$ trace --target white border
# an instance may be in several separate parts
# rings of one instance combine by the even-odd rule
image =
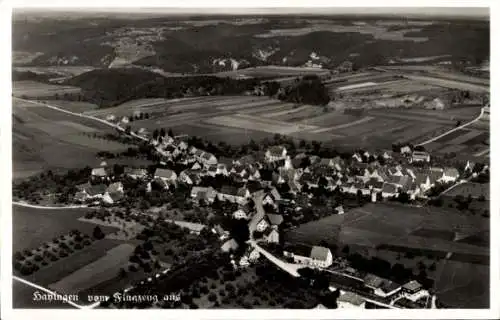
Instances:
[[[5,113],[0,119],[0,154],[2,161],[1,197],[0,201],[1,225],[1,284],[0,293],[1,297],[2,319],[69,319],[87,319],[91,317],[114,317],[119,312],[119,317],[136,319],[142,316],[153,318],[172,319],[184,318],[191,319],[197,318],[214,319],[246,319],[251,318],[286,319],[304,318],[319,319],[344,319],[348,318],[371,319],[401,319],[405,318],[436,319],[500,319],[499,270],[499,235],[498,228],[500,208],[497,197],[491,198],[491,263],[490,274],[491,278],[490,309],[479,310],[453,309],[423,310],[369,310],[319,310],[236,310],[77,310],[29,310],[12,310],[12,268],[11,264],[12,248],[11,189],[12,170],[11,165],[11,116]],[[190,12],[198,13],[202,12],[221,13],[220,8],[232,7],[233,13],[263,13],[267,10],[256,11],[255,8],[286,7],[287,12],[305,12],[300,7],[319,8],[336,6],[339,13],[346,7],[327,0],[293,0],[289,1],[253,0],[247,3],[239,3],[235,1],[212,1],[208,4],[202,0],[171,0],[167,2],[159,0],[144,0],[133,3],[125,3],[119,0],[76,0],[69,2],[65,0],[20,0],[15,2],[1,3],[0,18],[0,38],[2,45],[0,60],[4,65],[0,74],[1,89],[0,94],[0,105],[11,113],[11,70],[11,46],[10,39],[11,35],[10,12],[11,7],[57,7],[72,8],[93,7],[97,9],[119,7],[136,11],[140,8],[164,7],[179,8],[190,8]],[[385,0],[382,7],[423,7],[427,10],[436,12],[444,9],[430,9],[430,7],[490,7],[490,15],[492,39],[490,64],[491,68],[491,88],[497,88],[500,69],[498,51],[493,40],[494,30],[500,30],[500,24],[495,20],[500,14],[496,1],[449,1],[438,0],[403,1]],[[491,181],[492,191],[500,187],[499,171],[494,163],[491,169]],[[495,111],[492,112],[491,128],[492,142],[497,137],[500,123]],[[349,7],[375,7],[372,1],[351,0],[347,3]],[[491,90],[491,106],[500,103],[499,93],[495,90]],[[500,156],[496,145],[491,145],[491,163]],[[391,8],[391,12],[398,12],[398,9]],[[373,12],[381,9],[369,8]],[[255,9],[244,9],[252,6]]]

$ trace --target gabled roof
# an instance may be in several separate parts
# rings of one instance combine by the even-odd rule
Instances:
[[[268,148],[268,150],[272,156],[276,156],[279,157],[283,155],[283,152],[287,149],[283,146],[272,146]]]
[[[100,185],[91,185],[87,188],[84,190],[91,196],[96,196],[94,195],[104,194],[106,190],[106,185],[102,184],[98,184]]]
[[[397,193],[398,188],[397,187],[396,185],[389,183],[384,183],[382,188],[382,192],[387,193]]]
[[[280,225],[283,221],[283,216],[279,214],[267,214],[267,217],[271,225]]]
[[[422,287],[422,286],[418,281],[414,280],[413,280],[403,285],[403,289],[405,289],[411,292],[415,292],[421,289]]]
[[[170,179],[174,178],[176,174],[175,173],[174,171],[169,169],[157,168],[154,174],[155,177]]]
[[[102,168],[96,168],[92,169],[91,175],[94,176],[102,177],[106,177],[107,176],[107,172],[106,169],[101,167]]]
[[[448,167],[450,168],[445,168],[444,173],[446,176],[453,177],[458,177],[460,175],[457,169],[452,167]]]
[[[214,158],[214,155],[210,153],[204,153],[202,157],[203,159],[208,160],[210,160],[213,156]]]
[[[208,167],[208,171],[211,172],[216,172],[217,170],[217,165],[211,165]]]
[[[111,184],[110,184],[106,190],[109,193],[115,193],[113,192],[123,193],[123,185],[121,182],[116,182]],[[122,191],[120,191],[121,189]]]
[[[399,284],[394,282],[390,280],[384,279],[382,286],[380,288],[383,292],[388,293],[393,291],[401,287]]]
[[[133,168],[127,167],[124,169],[124,173],[130,175],[142,176],[146,176],[147,174],[147,170],[145,169]]]
[[[247,193],[248,189],[246,187],[242,187],[238,189],[237,192],[237,196],[241,197],[245,197]]]
[[[204,151],[199,149],[196,149],[195,153],[193,154],[196,156],[201,157],[204,153]]]
[[[326,261],[328,256],[328,254],[330,251],[329,249],[324,247],[318,246],[313,246],[311,250],[310,257],[311,258],[315,260]]]
[[[237,187],[229,185],[223,185],[220,191],[221,194],[231,195],[235,196],[238,195],[238,191],[239,191]]]
[[[383,285],[384,281],[384,279],[377,276],[373,274],[367,274],[364,278],[363,280],[366,286],[374,287],[375,288],[379,288]]]

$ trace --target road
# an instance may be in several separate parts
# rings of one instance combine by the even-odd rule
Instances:
[[[416,145],[418,146],[423,146],[427,144],[435,141],[455,131],[465,128],[465,127],[474,123],[481,119],[484,113],[484,108],[481,108],[481,111],[479,115],[474,119],[464,124],[454,128],[442,134],[427,140],[419,144]]]
[[[297,270],[302,268],[306,266],[303,265],[295,264],[285,262],[280,259],[279,259],[258,245],[255,241],[256,240],[251,240],[250,239],[249,244],[261,254],[263,255],[269,260],[277,266],[291,275],[295,277],[300,277],[300,275]]]

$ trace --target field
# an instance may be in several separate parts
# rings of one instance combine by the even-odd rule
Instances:
[[[320,220],[304,224],[287,232],[285,236],[285,242],[318,245],[321,241],[325,241],[332,246],[336,244],[340,248],[348,244],[351,253],[356,252],[368,256],[375,256],[387,260],[392,264],[400,263],[418,272],[418,262],[424,263],[428,269],[427,274],[435,281],[434,286],[439,298],[447,305],[455,307],[471,307],[482,308],[488,305],[489,257],[489,220],[480,217],[461,215],[458,211],[429,207],[425,208],[407,207],[397,204],[370,204],[363,207],[351,210],[342,215],[333,215]],[[472,299],[464,305],[462,300],[467,296],[468,289],[472,292]],[[432,270],[428,268],[433,264],[437,267]]]
[[[77,113],[83,113],[92,110],[98,109],[98,105],[87,102],[79,101],[52,100],[46,100],[47,104],[58,107],[65,110]]]
[[[89,209],[39,209],[13,205],[12,209],[13,229],[13,251],[35,248],[46,242],[51,240],[55,237],[68,232],[73,229],[77,229],[84,233],[91,234],[95,225],[88,223],[79,221],[78,218],[82,217]],[[105,232],[113,230],[115,228],[103,228],[101,229]]]
[[[437,251],[478,254],[489,254],[484,248],[454,241],[446,241],[440,237],[429,238],[430,235],[437,235],[441,230],[446,234],[453,233],[461,238],[487,231],[489,227],[489,221],[485,218],[464,216],[457,212],[449,210],[436,208],[428,208],[406,207],[395,204],[371,204],[364,207],[352,210],[341,216],[335,215],[313,222],[305,224],[287,233],[286,237],[287,241],[296,242],[318,243],[322,240],[333,243],[337,242],[348,244],[369,246],[376,247],[384,244],[412,248],[432,248]],[[422,234],[422,229],[433,230],[424,236],[415,235],[415,232]]]
[[[483,184],[475,183],[467,182],[469,183],[464,183],[456,186],[445,193],[446,196],[454,197],[460,195],[467,198],[470,194],[472,198],[479,198],[480,196],[484,196],[486,200],[490,200],[490,184]]]
[[[294,67],[276,66],[261,66],[263,67],[258,67],[242,69],[241,70],[229,71],[217,73],[217,76],[226,77],[238,78],[239,77],[252,77],[257,78],[282,76],[283,77],[311,75],[322,75],[330,73],[328,70],[317,68]]]
[[[66,94],[79,94],[81,91],[81,89],[76,87],[55,85],[42,83],[33,81],[15,81],[12,83],[13,95],[19,97],[33,98],[54,97],[55,95],[62,96]]]
[[[485,161],[489,156],[489,152],[490,148],[489,143],[490,138],[489,125],[489,117],[484,115],[479,120],[460,129],[451,132],[429,143],[424,145],[427,150],[441,154],[454,153],[461,157],[475,161]]]
[[[70,294],[74,294],[92,287],[100,283],[113,278],[118,274],[119,269],[126,265],[131,254],[134,250],[134,246],[127,244],[122,244],[112,249],[107,251],[106,255],[56,282],[50,285],[49,288],[59,292]]]
[[[96,165],[100,162],[96,157],[97,152],[103,150],[115,152],[128,149],[129,145],[119,143],[94,137],[94,134],[109,133],[114,133],[112,128],[101,123],[88,119],[78,117],[39,105],[13,99],[13,106],[13,169],[14,178],[20,178],[29,176],[43,169],[64,169],[79,168]]]

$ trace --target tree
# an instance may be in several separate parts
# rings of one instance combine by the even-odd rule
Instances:
[[[127,273],[124,268],[120,268],[119,273],[119,277],[123,279],[124,278],[126,277]]]
[[[164,136],[165,138],[166,132],[164,128],[163,128],[162,127],[159,133],[159,136],[163,138]]]
[[[349,246],[347,245],[345,245],[342,250],[342,253],[346,255],[348,255],[350,250]]]
[[[98,239],[102,239],[106,236],[105,235],[102,231],[99,226],[96,226],[93,231],[93,236],[94,238],[100,240]]]
[[[168,136],[173,138],[174,136],[174,134],[171,128],[170,130],[169,128],[168,132]]]

